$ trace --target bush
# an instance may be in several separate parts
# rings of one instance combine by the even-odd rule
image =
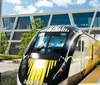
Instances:
[[[5,60],[18,59],[22,57],[17,55],[4,54],[0,54],[0,60]]]
[[[0,57],[0,61],[4,60],[2,59],[4,58]]]

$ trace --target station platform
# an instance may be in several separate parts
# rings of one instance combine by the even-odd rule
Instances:
[[[100,85],[100,65],[94,69],[89,75],[84,78],[86,79],[84,79],[77,85]]]

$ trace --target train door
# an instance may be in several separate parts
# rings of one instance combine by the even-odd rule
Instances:
[[[79,39],[75,49],[75,51],[73,55],[73,56],[70,67],[69,73],[69,77],[79,73],[84,73],[85,66],[86,52],[86,44],[85,37],[83,36],[81,37],[79,38],[81,39]]]
[[[81,61],[80,63],[81,55],[81,41],[79,40],[76,46],[74,54],[73,53],[73,58],[72,58],[69,72],[69,77],[70,77],[79,73],[81,69]]]
[[[80,58],[81,62],[80,60],[81,64],[81,71],[83,72],[80,72],[84,75],[83,76],[85,75],[91,70],[92,64],[93,61],[91,59],[92,51],[91,47],[92,49],[92,41],[93,43],[92,39],[84,35],[81,37],[81,60]]]
[[[68,81],[68,85],[77,85],[78,82],[81,81],[82,75],[83,77],[84,67],[85,67],[84,63],[85,57],[84,59],[85,54],[84,47],[84,42],[83,37],[80,37],[77,43],[74,54],[73,55],[73,56],[70,67],[69,72]],[[72,82],[72,80],[73,80],[73,81]]]

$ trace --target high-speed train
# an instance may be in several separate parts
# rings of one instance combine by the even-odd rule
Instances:
[[[17,84],[20,85],[77,85],[100,61],[100,42],[95,39],[77,27],[72,26],[58,25],[59,26],[54,25],[56,26],[51,26],[45,27],[38,31],[38,32],[33,38],[29,44],[24,54],[18,71],[17,80]]]

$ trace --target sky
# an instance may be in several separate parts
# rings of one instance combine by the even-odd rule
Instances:
[[[2,15],[10,15],[23,14],[36,13],[40,13],[55,12],[59,12],[71,10],[78,10],[89,9],[96,8],[100,8],[100,0],[2,0]]]

